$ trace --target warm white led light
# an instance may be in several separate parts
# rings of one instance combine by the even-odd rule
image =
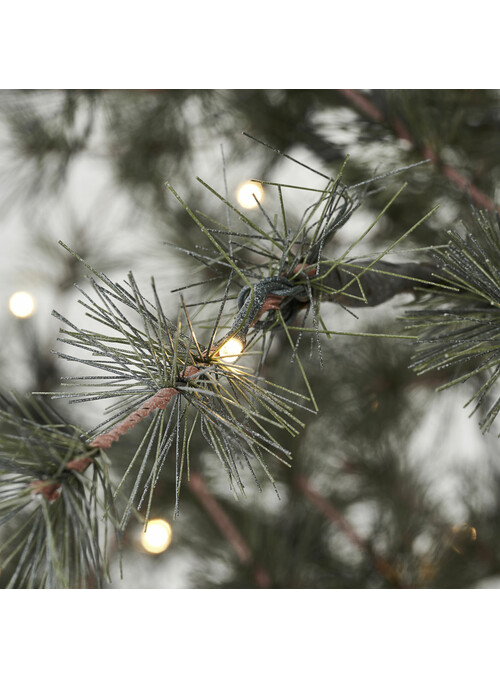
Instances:
[[[15,316],[19,318],[26,318],[32,315],[35,309],[35,301],[32,295],[27,292],[20,291],[13,294],[10,298],[8,304],[10,312]]]
[[[247,209],[252,209],[258,206],[255,197],[260,203],[264,195],[264,191],[262,185],[257,182],[247,182],[240,186],[237,192],[237,199],[240,205]]]
[[[172,529],[170,524],[166,521],[162,519],[155,519],[148,522],[146,530],[141,533],[141,543],[144,549],[150,553],[158,554],[166,550],[170,545],[172,538]]]
[[[226,342],[218,351],[219,356],[223,361],[227,363],[231,363],[235,362],[243,350],[244,346],[241,340],[234,337]]]

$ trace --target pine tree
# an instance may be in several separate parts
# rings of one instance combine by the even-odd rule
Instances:
[[[459,588],[484,585],[499,573],[496,415],[499,410],[497,316],[500,277],[497,197],[499,92],[495,91],[189,90],[142,92],[141,91],[3,92],[0,103],[8,164],[4,213],[21,224],[23,240],[15,255],[15,273],[22,286],[43,286],[56,311],[22,320],[7,320],[0,432],[1,584],[12,587],[88,587]],[[137,537],[156,516],[170,521],[173,539],[168,550],[157,556],[141,554]],[[82,176],[99,171],[108,183],[87,217],[81,213]],[[245,209],[233,197],[242,179],[253,179],[254,202]],[[174,575],[177,562],[184,572],[179,584]],[[457,444],[464,429],[471,443]],[[462,404],[473,404],[468,421]]]

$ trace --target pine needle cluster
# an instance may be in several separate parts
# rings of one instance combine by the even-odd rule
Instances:
[[[7,586],[21,588],[43,587],[50,588],[79,588],[91,585],[102,586],[107,569],[108,526],[115,524],[114,502],[107,467],[103,459],[96,459],[90,475],[81,473],[80,461],[90,453],[82,431],[66,422],[46,403],[34,398],[24,401],[19,398],[8,399],[2,396],[0,412],[0,525],[9,527],[0,545],[0,557],[2,568],[12,573]]]
[[[263,366],[277,330],[284,332],[291,347],[294,359],[303,373],[298,350],[304,334],[312,334],[321,363],[321,334],[330,337],[344,332],[327,328],[321,312],[321,303],[332,302],[345,308],[375,306],[402,292],[412,291],[420,285],[436,285],[433,268],[418,264],[396,265],[386,262],[385,257],[393,251],[435,212],[436,207],[407,229],[384,250],[361,258],[356,253],[356,247],[367,238],[406,187],[402,185],[360,235],[347,247],[333,256],[335,236],[349,221],[373,186],[383,175],[349,188],[342,179],[347,158],[337,175],[332,178],[305,165],[308,170],[327,180],[323,189],[279,183],[260,179],[255,181],[275,190],[279,213],[269,214],[254,194],[260,220],[251,219],[201,178],[197,180],[226,207],[226,223],[200,212],[193,212],[173,187],[167,183],[168,188],[190,216],[208,242],[192,251],[171,245],[199,263],[205,278],[178,290],[183,291],[197,284],[207,286],[206,268],[211,272],[207,282],[214,283],[215,297],[224,291],[225,299],[236,300],[237,314],[229,307],[225,313],[217,316],[217,324],[227,330],[222,342],[236,335],[248,348],[258,349],[262,358],[258,370]],[[314,196],[299,222],[294,224],[288,216],[285,195],[287,190],[304,192]],[[305,374],[304,379],[310,398],[315,400]],[[206,310],[208,300],[205,294],[199,309]],[[207,326],[213,325],[214,319],[209,318]],[[236,218],[237,226],[232,224],[231,217]],[[301,163],[287,155],[291,161]]]
[[[147,497],[146,521],[149,514],[153,490],[168,453],[175,450],[176,470],[176,515],[179,509],[179,495],[184,472],[188,477],[191,441],[195,428],[201,430],[205,441],[222,463],[232,487],[244,494],[244,485],[240,472],[240,464],[245,465],[257,483],[251,462],[257,462],[272,481],[263,453],[270,453],[285,462],[289,454],[272,433],[272,427],[297,436],[303,425],[293,411],[298,407],[306,408],[307,399],[286,389],[257,378],[246,368],[227,362],[232,356],[223,356],[215,345],[216,325],[213,329],[207,348],[199,343],[184,302],[180,305],[177,324],[167,319],[152,279],[153,301],[149,301],[141,292],[131,272],[124,287],[88,266],[94,277],[88,277],[94,296],[80,290],[85,298],[81,302],[89,318],[104,326],[106,333],[79,328],[55,311],[55,316],[71,329],[62,328],[60,341],[79,350],[77,355],[56,352],[60,358],[81,363],[97,373],[66,378],[63,386],[75,389],[51,394],[53,398],[69,398],[73,404],[112,398],[113,402],[106,410],[107,418],[86,434],[91,448],[105,450],[148,415],[153,414],[146,432],[116,491],[134,470],[136,477],[121,523],[125,527],[137,495],[141,493],[138,509],[142,507]],[[152,468],[145,473],[151,460]]]
[[[500,371],[500,224],[498,216],[484,211],[473,211],[471,219],[460,230],[448,230],[449,241],[445,246],[434,250],[443,283],[449,286],[448,292],[442,288],[428,299],[420,310],[413,310],[407,314],[408,329],[418,336],[416,355],[412,365],[416,372],[421,375],[434,370],[446,371],[445,383],[437,390],[442,390],[473,379],[480,384],[465,406],[474,403],[471,415],[484,407],[486,412],[479,423],[483,431],[489,430],[500,410],[500,398],[493,395]]]

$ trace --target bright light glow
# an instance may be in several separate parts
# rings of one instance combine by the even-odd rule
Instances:
[[[227,363],[231,363],[235,362],[243,350],[244,346],[241,340],[234,337],[230,339],[219,349],[218,354],[221,360]]]
[[[15,293],[10,297],[8,305],[11,313],[18,318],[26,318],[32,315],[35,309],[35,301],[32,295],[27,292],[20,291]]]
[[[456,525],[452,527],[452,533],[453,537],[452,546],[453,550],[462,555],[469,544],[477,540],[477,530],[472,526],[465,523],[461,525]]]
[[[146,531],[141,533],[141,543],[144,549],[150,553],[158,554],[166,550],[170,545],[172,538],[172,529],[170,524],[166,521],[162,519],[155,519],[148,522]]]
[[[252,209],[257,207],[258,205],[255,199],[256,197],[259,202],[261,202],[264,195],[264,191],[262,185],[257,182],[247,182],[240,186],[237,192],[237,199],[240,205],[247,209]]]

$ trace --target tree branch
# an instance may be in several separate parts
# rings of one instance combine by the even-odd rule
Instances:
[[[397,119],[392,122],[386,119],[383,112],[372,102],[360,92],[356,90],[346,90],[337,90],[367,117],[380,124],[386,124],[392,128],[398,138],[408,141],[415,150],[420,150],[423,156],[431,161],[434,166],[445,176],[453,182],[462,193],[468,194],[478,207],[490,211],[496,211],[500,213],[500,209],[488,196],[475,186],[463,175],[459,171],[447,164],[439,162],[438,156],[426,145],[419,147],[410,134],[401,120]]]
[[[350,524],[338,510],[334,507],[332,503],[315,490],[314,490],[306,476],[300,475],[296,479],[297,485],[302,492],[323,514],[331,523],[339,526],[342,531],[355,546],[366,553],[370,558],[375,568],[384,579],[397,588],[407,588],[402,582],[399,575],[395,568],[382,557],[374,553],[370,543],[361,538]]]
[[[230,518],[211,493],[199,473],[191,471],[190,476],[189,487],[202,504],[214,522],[232,547],[241,563],[245,565],[250,564],[254,561],[252,553],[249,547],[241,534]],[[254,580],[260,588],[268,588],[271,584],[271,580],[269,575],[265,569],[256,564],[253,571]]]

